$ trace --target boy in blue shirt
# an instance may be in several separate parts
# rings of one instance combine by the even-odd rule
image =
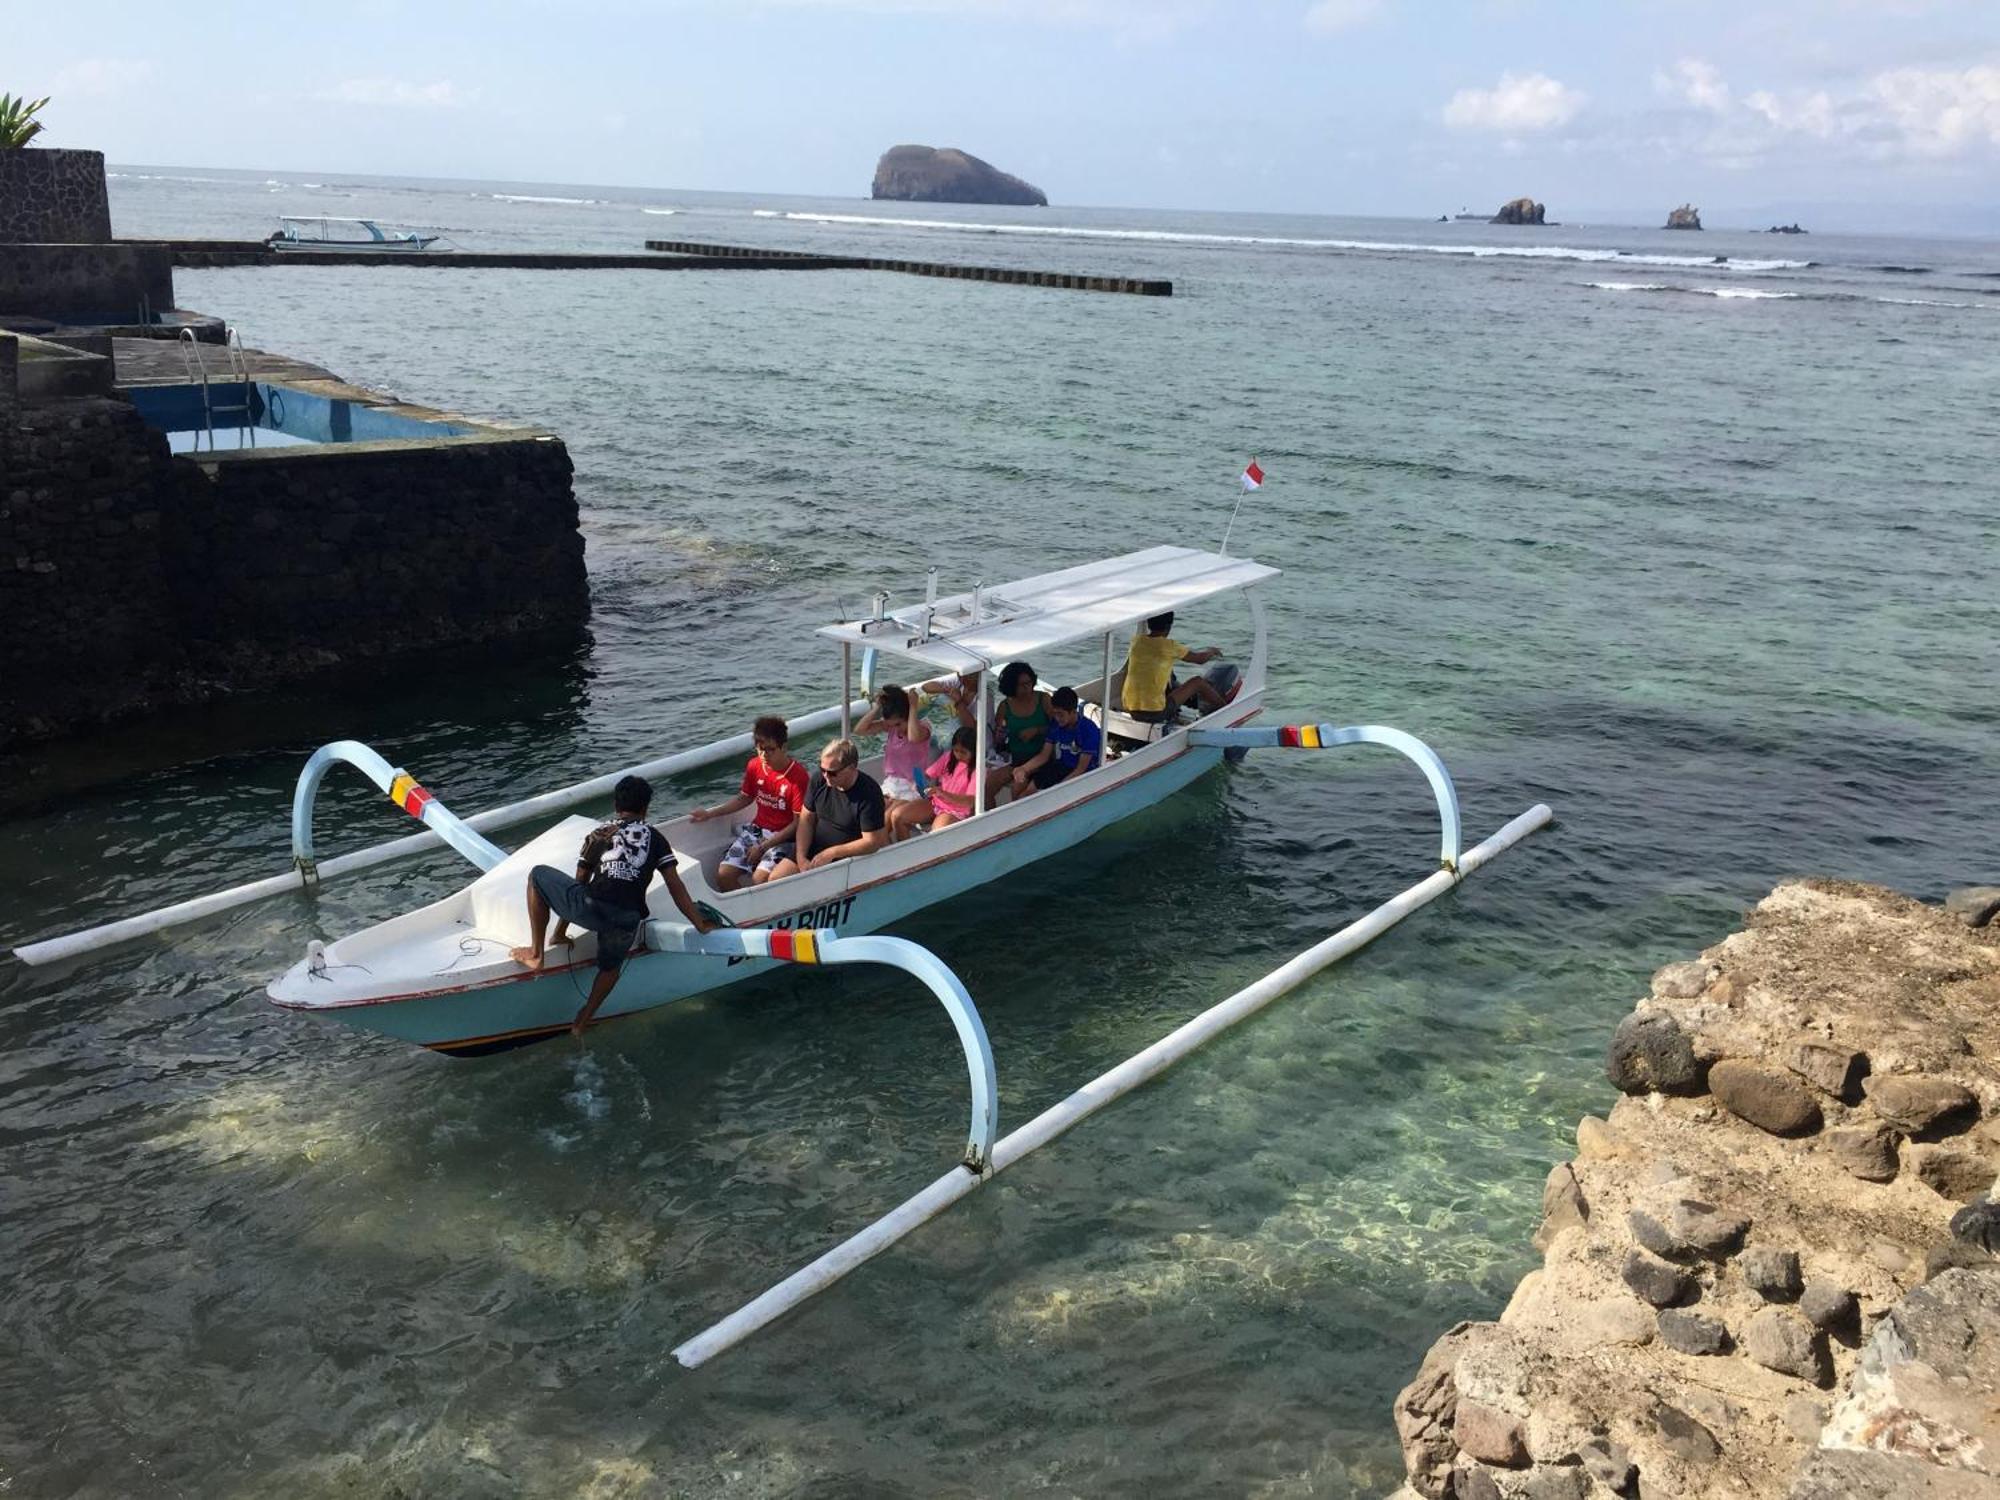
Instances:
[[[1059,771],[1058,782],[1069,780],[1102,762],[1102,735],[1099,726],[1080,714],[1078,697],[1073,688],[1066,686],[1054,691],[1049,700],[1050,726],[1046,734],[1046,743],[1053,751],[1054,762]]]

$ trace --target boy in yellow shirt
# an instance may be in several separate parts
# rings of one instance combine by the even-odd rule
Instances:
[[[1202,676],[1169,688],[1173,667],[1181,661],[1204,665],[1222,655],[1219,646],[1190,650],[1169,636],[1175,616],[1171,611],[1148,619],[1146,634],[1135,636],[1130,645],[1120,701],[1125,712],[1140,721],[1155,722],[1171,719],[1182,706],[1194,701],[1204,715],[1221,706],[1228,700]]]

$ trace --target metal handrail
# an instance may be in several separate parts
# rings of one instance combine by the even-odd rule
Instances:
[[[399,767],[393,767],[377,752],[361,742],[346,740],[325,744],[308,759],[295,788],[292,815],[293,862],[302,882],[311,883],[318,879],[312,832],[312,812],[319,785],[335,763],[352,764],[378,786],[395,804],[422,823],[483,872],[505,861],[507,852],[480,835]]]
[[[209,383],[205,360],[192,327],[183,327],[178,336],[186,376],[189,384],[198,386],[201,393],[203,412],[203,426],[208,436],[210,450],[214,450],[214,432],[210,400]]]
[[[1457,872],[1461,848],[1461,818],[1455,786],[1441,758],[1426,743],[1404,731],[1387,726],[1296,725],[1280,727],[1189,729],[1187,735],[1190,745],[1245,750],[1253,748],[1319,749],[1358,743],[1378,744],[1401,752],[1423,771],[1436,799],[1441,820],[1441,869]]]
[[[224,351],[230,380],[241,392],[241,399],[233,404],[211,404],[211,412],[240,415],[240,420],[237,425],[244,430],[250,447],[255,448],[255,424],[253,418],[251,380],[247,359],[239,332],[232,326],[225,330]]]
[[[987,1172],[997,1130],[997,1080],[990,1044],[979,1014],[962,982],[934,953],[908,940],[882,935],[842,937],[833,929],[718,928],[701,934],[685,923],[653,918],[643,926],[648,947],[661,952],[775,959],[808,964],[876,963],[902,969],[918,978],[946,1006],[965,1054],[971,1091],[971,1119],[962,1165],[974,1175]]]

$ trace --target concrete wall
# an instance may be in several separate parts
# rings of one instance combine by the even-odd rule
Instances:
[[[122,400],[97,397],[10,404],[0,390],[0,636],[0,745],[72,732],[148,709],[293,681],[341,664],[397,657],[416,658],[435,646],[495,640],[578,625],[587,615],[588,595],[568,451],[555,439],[461,440],[423,449],[295,449],[199,461],[169,456],[165,439]]]
[[[136,323],[145,309],[157,314],[173,306],[171,258],[167,251],[151,245],[0,244],[0,313],[30,316],[57,322],[96,323]]]
[[[0,242],[77,243],[104,244],[112,239],[103,157],[98,151],[28,148],[0,150]]]

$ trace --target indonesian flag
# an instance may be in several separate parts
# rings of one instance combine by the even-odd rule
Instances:
[[[1264,472],[1253,457],[1240,476],[1243,488],[1247,491],[1255,490],[1260,487],[1264,479]]]

